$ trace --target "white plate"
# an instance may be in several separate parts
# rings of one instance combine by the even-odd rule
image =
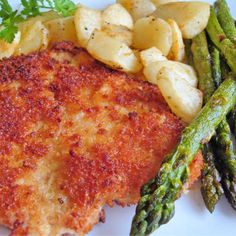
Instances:
[[[181,199],[176,202],[176,213],[173,219],[168,224],[163,226],[151,236],[222,236],[226,235],[231,236],[236,235],[236,212],[232,210],[226,200],[222,199],[216,208],[215,212],[211,214],[207,211],[201,198],[198,186],[195,186],[193,190],[186,196],[181,197]],[[106,224],[97,224],[89,234],[89,236],[127,236],[129,233],[132,217],[134,215],[135,207],[130,207],[122,208],[117,206],[113,208],[106,207]],[[86,5],[93,7],[101,8],[113,2],[112,0],[81,0],[80,2]],[[229,3],[234,16],[236,17],[236,0],[228,0]],[[0,236],[4,236],[8,235],[8,231],[6,229],[0,228]],[[18,0],[12,0],[11,2],[17,5]],[[210,0],[207,2],[214,2]]]

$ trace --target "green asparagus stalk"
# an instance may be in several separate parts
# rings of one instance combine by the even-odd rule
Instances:
[[[214,90],[213,80],[211,76],[211,70],[214,81],[216,81],[219,85],[221,82],[220,53],[216,51],[212,45],[212,58],[211,56],[212,71],[209,59],[208,44],[204,33],[202,33],[193,39],[192,52],[193,52],[194,64],[199,76],[199,86],[202,91],[204,91],[204,101],[207,101],[212,94],[212,89]],[[216,135],[214,139],[219,151],[217,157],[221,159],[222,163],[229,169],[232,177],[236,172],[236,161],[234,153],[233,140],[232,142],[230,127],[225,117],[217,128]],[[202,175],[202,184],[201,188],[204,201],[209,211],[213,211],[215,206],[214,206],[220,198],[223,192],[222,191],[216,192],[217,193],[212,197],[213,188],[217,189],[217,185],[213,186],[209,185],[217,183],[217,179],[211,182],[209,180],[217,176],[210,176],[211,172],[207,172],[210,168],[213,169],[213,163],[208,163],[207,157],[204,156],[204,168],[203,172],[208,173],[208,175]],[[223,173],[227,171],[222,169]],[[222,180],[224,178],[225,174],[223,174]],[[232,197],[227,200],[231,201]],[[228,197],[231,194],[231,193],[228,193]],[[213,153],[211,156],[213,157]],[[212,199],[210,198],[215,197]],[[217,184],[220,185],[220,183]],[[216,194],[219,193],[219,195]]]
[[[214,5],[215,7],[216,14],[219,22],[224,32],[229,39],[236,45],[236,31],[235,22],[230,12],[230,10],[225,0],[217,0]],[[231,112],[229,116],[231,121],[231,128],[235,138],[236,136],[236,106]],[[225,64],[224,60],[222,60],[222,68],[223,76],[229,73],[229,69],[228,68]]]
[[[199,80],[199,89],[203,92],[204,98],[203,96],[204,104],[210,99],[215,90],[215,86],[214,82],[212,78],[211,63],[211,57],[208,49],[208,45],[206,35],[204,31],[203,32],[196,36],[192,41],[192,46],[191,48],[193,56],[194,66],[197,72]]]
[[[217,17],[220,24],[227,37],[234,43],[236,43],[236,29],[234,21],[234,19],[231,14],[228,6],[226,1],[224,0],[217,0],[214,5]]]
[[[235,176],[230,176],[229,174],[225,174],[223,177],[221,182],[223,186],[226,198],[227,198],[230,203],[231,204],[232,208],[236,210],[236,180]]]
[[[223,157],[223,161],[227,167],[232,173],[236,175],[236,161],[234,152],[234,148],[233,141],[231,137],[231,132],[230,127],[226,119],[223,119],[216,131],[217,136],[216,134],[215,141],[217,146],[218,146],[221,153],[220,157]],[[221,77],[220,56],[219,53],[215,53],[213,48],[212,55],[212,68],[213,76],[214,80],[218,82],[219,84],[222,82]]]
[[[226,120],[227,119],[223,119],[216,131],[217,134],[216,139],[216,144],[218,147],[218,151],[219,157],[224,165],[225,165],[227,169],[231,174],[236,176],[236,161],[234,151],[234,147],[233,142],[231,138],[231,133],[230,128]]]
[[[218,50],[212,47],[212,51],[211,55],[213,55],[212,60],[208,49],[208,44],[205,32],[204,31],[192,40],[192,51],[194,63],[194,66],[197,72],[199,80],[199,86],[200,90],[204,92],[204,103],[206,103],[210,98],[215,90],[215,86],[214,79],[217,85],[221,83],[220,60],[220,55]],[[218,171],[214,163],[215,158],[210,143],[203,147],[202,152],[203,150],[204,164],[202,173],[201,184],[201,191],[204,202],[207,208],[210,212],[214,211],[216,205],[223,193],[220,181],[220,176]]]
[[[226,196],[228,200],[232,207],[236,210],[236,159],[234,153],[234,148],[233,143],[231,139],[230,131],[228,123],[222,122],[219,126],[217,130],[218,135],[216,141],[217,148],[218,152],[218,168],[222,174],[222,178],[221,182]],[[218,20],[225,34],[228,38],[230,40],[236,45],[236,29],[234,20],[230,12],[230,10],[225,0],[218,0],[215,4],[215,8]],[[230,112],[229,116],[231,123],[231,128],[233,131],[234,137],[236,137],[236,108],[235,106],[231,112]],[[223,77],[225,77],[225,74],[229,73],[229,70],[222,59],[221,67],[224,74]],[[232,68],[231,65],[231,69],[235,72]]]
[[[217,165],[220,172],[222,176],[222,180],[221,181],[226,197],[233,208],[236,210],[236,158],[235,158],[233,142],[232,142],[230,130],[228,123],[223,121],[219,126],[217,129],[217,136],[215,141],[216,143],[218,160],[217,158],[218,165]]]
[[[228,116],[230,127],[234,137],[236,138],[236,107],[234,107],[231,111]],[[227,77],[230,72],[230,68],[229,67],[224,59],[224,58],[221,57],[220,62],[221,70],[222,80],[223,80]]]
[[[211,12],[208,24],[206,29],[209,36],[211,40],[215,45],[221,52],[225,58],[227,62],[227,63],[233,72],[236,73],[236,50],[235,46],[226,36],[224,32],[219,23],[213,8],[212,7],[210,12]]]
[[[226,77],[227,77],[230,72],[230,69],[228,65],[227,64],[227,63],[223,57],[221,57],[220,59],[221,73],[223,81]]]
[[[230,113],[229,115],[229,119],[231,124],[231,129],[235,138],[236,138],[236,107],[234,107]]]
[[[191,44],[192,44],[191,40],[187,39],[184,40],[185,47],[186,59],[186,63],[190,65],[191,66],[193,66],[194,62],[193,64],[193,58],[191,50]]]
[[[223,189],[220,182],[221,181],[221,177],[215,165],[215,158],[213,153],[212,146],[211,144],[205,144],[203,149],[202,150],[204,158],[204,163],[201,180],[201,191],[204,202],[207,208],[212,214],[213,210],[214,212],[215,206],[218,202],[220,198],[223,194]]]
[[[217,88],[219,87],[222,81],[222,75],[221,68],[220,57],[220,53],[219,51],[215,46],[211,45],[211,58],[212,72],[212,76],[214,80],[215,86]]]
[[[227,163],[228,162],[224,162],[224,155],[216,162],[218,162],[217,165],[218,170],[221,172],[221,184],[222,184],[225,195],[228,201],[235,210],[236,210],[236,176],[234,172],[228,168]],[[220,158],[222,151],[221,149],[217,149],[217,151]]]
[[[224,81],[206,104],[196,119],[186,128],[182,134],[180,142],[172,154],[168,155],[163,163],[157,176],[143,187],[141,191],[141,198],[136,209],[136,214],[133,219],[131,231],[130,235],[148,235],[161,225],[166,223],[173,217],[175,208],[174,202],[181,194],[183,186],[187,181],[189,176],[189,166],[197,152],[201,147],[201,146],[209,141],[214,133],[216,128],[223,119],[236,103],[236,84],[234,76],[230,76],[227,80]]]

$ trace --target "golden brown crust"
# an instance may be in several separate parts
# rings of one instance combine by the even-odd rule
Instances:
[[[94,60],[82,49],[75,48],[71,43],[59,43],[50,50],[0,61],[0,223],[12,229],[12,235],[58,235],[68,232],[81,234],[86,233],[99,221],[100,213],[105,204],[112,205],[114,201],[124,205],[136,203],[139,197],[139,190],[142,185],[155,175],[165,155],[172,150],[178,141],[184,125],[170,111],[159,91],[156,87],[127,75],[107,68],[100,63]]]

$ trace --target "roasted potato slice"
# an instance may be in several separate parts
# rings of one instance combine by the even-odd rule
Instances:
[[[48,30],[41,21],[36,21],[31,25],[27,25],[27,27],[25,26],[24,30],[21,35],[21,39],[19,44],[14,54],[17,55],[23,54],[27,54],[31,52],[41,50],[47,48],[49,39],[49,34]]]
[[[168,55],[169,52],[172,45],[172,31],[170,25],[165,21],[161,19],[153,17],[154,16],[150,16],[148,17],[142,18],[136,21],[134,27],[133,34],[133,44],[134,48],[143,50],[149,48],[154,47],[158,48],[162,52],[164,56]]]
[[[203,95],[201,91],[191,86],[185,81],[180,78],[173,70],[169,70],[169,68],[163,67],[160,71],[156,79],[156,83],[165,99],[168,104],[173,112],[185,122],[189,123],[197,116],[200,111],[202,107],[203,101]]]
[[[148,81],[153,81],[151,82],[155,83],[157,76],[162,68],[164,67],[167,68],[171,71],[174,71],[176,75],[177,74],[179,79],[185,80],[189,85],[196,88],[198,83],[198,80],[196,74],[194,70],[191,66],[178,62],[170,61],[157,61],[149,64],[145,67],[143,72]]]
[[[77,10],[75,14],[75,19],[74,17],[76,31],[79,45],[85,48],[86,48],[88,41],[91,35],[95,29],[101,29],[102,15],[101,11],[82,6],[80,6]]]
[[[133,20],[131,16],[127,10],[120,4],[117,3],[109,6],[103,11],[102,16],[102,25],[111,25],[109,24],[115,25],[119,25],[127,27],[129,29],[133,29]]]
[[[133,34],[131,30],[124,26],[118,25],[114,25],[111,24],[103,26],[102,31],[103,31],[113,38],[114,38],[128,45],[129,47],[132,43],[133,39]]]
[[[166,4],[172,2],[178,2],[183,0],[151,0],[155,5],[157,8],[159,5]]]
[[[4,58],[7,58],[13,55],[16,49],[17,48],[21,38],[21,33],[22,32],[18,31],[12,43],[7,43],[6,41],[2,40],[0,40],[0,60]]]
[[[129,11],[132,16],[134,20],[135,21],[136,21],[141,18],[151,15],[156,9],[155,5],[149,0],[118,0],[117,2],[121,4]]]
[[[47,11],[49,12],[45,12],[38,16],[32,17],[28,19],[27,20],[20,23],[19,22],[19,27],[20,31],[24,34],[24,31],[29,29],[27,28],[36,22],[39,21],[41,21],[43,23],[45,22],[59,18],[60,18],[60,16],[57,12],[53,11]]]
[[[142,63],[144,67],[146,67],[150,64],[154,62],[161,61],[165,61],[168,59],[164,56],[163,56],[162,52],[158,49],[156,47],[152,47],[152,48],[147,49],[140,52],[140,58]]]
[[[49,31],[49,44],[52,44],[56,42],[65,41],[70,41],[78,45],[78,41],[75,28],[74,20],[74,16],[69,16],[71,17],[63,17],[51,20],[44,23],[45,25]]]
[[[205,29],[207,25],[209,19],[210,13],[210,5],[209,3],[201,2],[172,2],[174,3],[169,3],[162,5],[160,5],[157,9],[154,14],[155,17],[159,17],[165,20],[172,19],[176,21],[180,28],[182,32],[184,38],[189,39],[191,39],[197,35]]]
[[[110,36],[106,33],[102,31],[96,30],[95,30],[91,36],[88,43],[87,48],[88,52],[95,58],[100,61],[111,67],[111,68],[127,72],[134,73],[140,71],[142,67],[140,63],[132,50],[124,43]]]
[[[183,61],[185,57],[185,46],[183,40],[182,34],[180,29],[176,22],[173,20],[171,19],[167,20],[167,21],[171,27],[172,31],[172,40],[173,42],[170,51],[168,55],[168,59],[176,61]]]
[[[51,20],[62,17],[56,12],[51,10],[51,11],[41,13],[41,15],[34,17],[30,18],[29,21],[39,21],[43,22]]]

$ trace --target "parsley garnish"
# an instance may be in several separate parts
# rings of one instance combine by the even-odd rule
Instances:
[[[67,16],[74,12],[76,6],[72,1],[60,0],[54,0],[54,8],[58,13],[64,15],[62,16]]]
[[[71,15],[74,11],[76,7],[75,3],[74,3],[70,0],[21,0],[21,2],[23,9],[21,12],[17,11],[14,11],[11,6],[8,2],[7,0],[0,0],[0,20],[1,24],[0,29],[0,39],[2,39],[9,43],[10,43],[14,40],[15,36],[15,35],[18,31],[18,23],[19,23],[29,18],[29,17],[33,17],[41,14],[41,11],[46,9],[51,10],[53,10],[66,17],[67,16]]]

